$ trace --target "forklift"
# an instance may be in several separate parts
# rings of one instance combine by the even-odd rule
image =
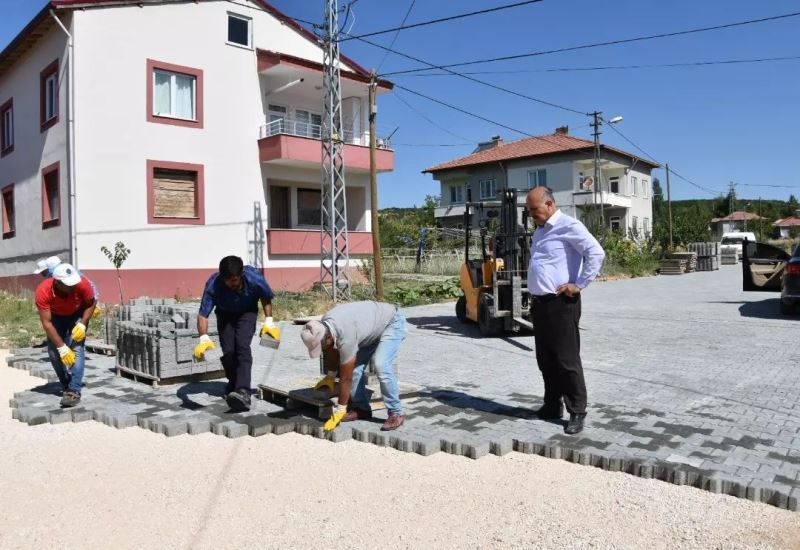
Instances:
[[[460,271],[460,283],[463,294],[456,303],[456,316],[460,322],[476,322],[482,335],[489,337],[511,332],[516,333],[522,329],[533,330],[530,315],[531,302],[527,287],[527,270],[529,261],[532,232],[528,230],[528,213],[524,208],[520,224],[517,202],[517,189],[511,188],[500,191],[500,201],[471,202],[469,196],[464,211],[465,245],[465,259]],[[481,258],[470,259],[471,215],[474,208],[479,215]],[[497,228],[492,238],[491,254],[487,252],[487,234],[486,218],[499,218]]]

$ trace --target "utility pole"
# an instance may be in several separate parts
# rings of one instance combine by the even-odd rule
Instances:
[[[730,180],[729,189],[729,215],[733,213],[735,208],[735,188],[736,184]]]
[[[323,83],[324,93],[322,125],[322,137],[321,232],[320,283],[334,302],[347,301],[351,299],[351,289],[349,274],[349,244],[347,222],[344,156],[344,138],[341,103],[341,87],[338,12],[337,0],[325,0],[325,21],[323,41]]]
[[[668,196],[668,216],[669,238],[669,246],[670,252],[673,248],[673,225],[671,203],[670,171],[668,164],[665,164],[666,172],[667,198]]]
[[[376,72],[372,70],[369,86],[369,122],[370,144],[370,179],[371,201],[371,217],[374,271],[377,301],[382,301],[384,297],[382,262],[378,213],[378,197],[376,151],[376,116],[377,112],[376,101],[376,93],[377,83]]]
[[[593,118],[593,122],[590,124],[594,129],[594,191],[595,203],[599,192],[600,198],[599,211],[600,226],[604,232],[605,227],[604,220],[604,214],[602,190],[600,179],[600,146],[599,137],[601,133],[600,131],[600,127],[602,123],[601,112],[594,111],[592,114]]]
[[[759,224],[759,232],[758,239],[759,243],[762,240],[763,236],[762,222],[761,213],[761,197],[759,196],[758,208]]]

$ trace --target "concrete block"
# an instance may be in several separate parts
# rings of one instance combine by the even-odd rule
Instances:
[[[211,430],[211,422],[207,420],[204,420],[196,418],[191,418],[187,423],[187,429],[189,434],[194,435],[210,432]]]
[[[73,409],[71,412],[73,422],[81,422],[88,421],[93,419],[93,412],[88,410],[82,409]]]
[[[72,422],[72,415],[69,411],[65,410],[64,411],[52,412],[49,415],[49,422],[54,425],[68,422]]]
[[[513,449],[513,440],[501,440],[493,442],[490,446],[490,452],[495,455],[499,456],[503,456],[514,450]]]
[[[330,433],[328,439],[333,442],[336,443],[352,439],[352,429],[347,428],[340,426],[331,432]]]
[[[173,436],[183,435],[188,433],[188,426],[187,422],[171,422],[169,423],[165,423],[164,428],[164,434],[168,437],[175,437]]]
[[[490,442],[481,442],[474,444],[466,446],[466,451],[465,455],[472,459],[477,459],[487,455],[490,451]]]
[[[224,435],[229,438],[235,438],[242,437],[248,435],[249,431],[247,425],[233,421],[228,422],[224,423]]]
[[[137,418],[135,415],[127,414],[118,414],[113,416],[112,417],[112,426],[118,429],[123,429],[137,426]]]
[[[436,453],[440,451],[441,444],[439,440],[427,439],[429,440],[422,440],[413,442],[413,452],[414,452],[423,456],[429,456]]]

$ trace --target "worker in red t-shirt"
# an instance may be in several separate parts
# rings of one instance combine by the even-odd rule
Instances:
[[[38,286],[35,293],[35,300],[43,328],[48,338],[48,352],[51,362],[63,388],[61,407],[72,407],[80,402],[84,364],[86,327],[93,314],[96,304],[95,295],[89,280],[80,275],[77,269],[69,264],[63,263],[54,268],[52,275]]]

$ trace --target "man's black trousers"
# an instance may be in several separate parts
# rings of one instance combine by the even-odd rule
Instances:
[[[568,412],[578,414],[586,413],[587,395],[580,355],[580,345],[579,324],[581,313],[580,293],[573,298],[563,294],[533,297],[533,315],[537,364],[543,376],[545,390],[544,401],[545,406],[557,408],[562,398]]]
[[[251,380],[252,358],[251,344],[256,328],[257,312],[233,313],[217,311],[218,332],[223,354],[221,359],[228,381],[226,393],[241,389],[250,390]]]

